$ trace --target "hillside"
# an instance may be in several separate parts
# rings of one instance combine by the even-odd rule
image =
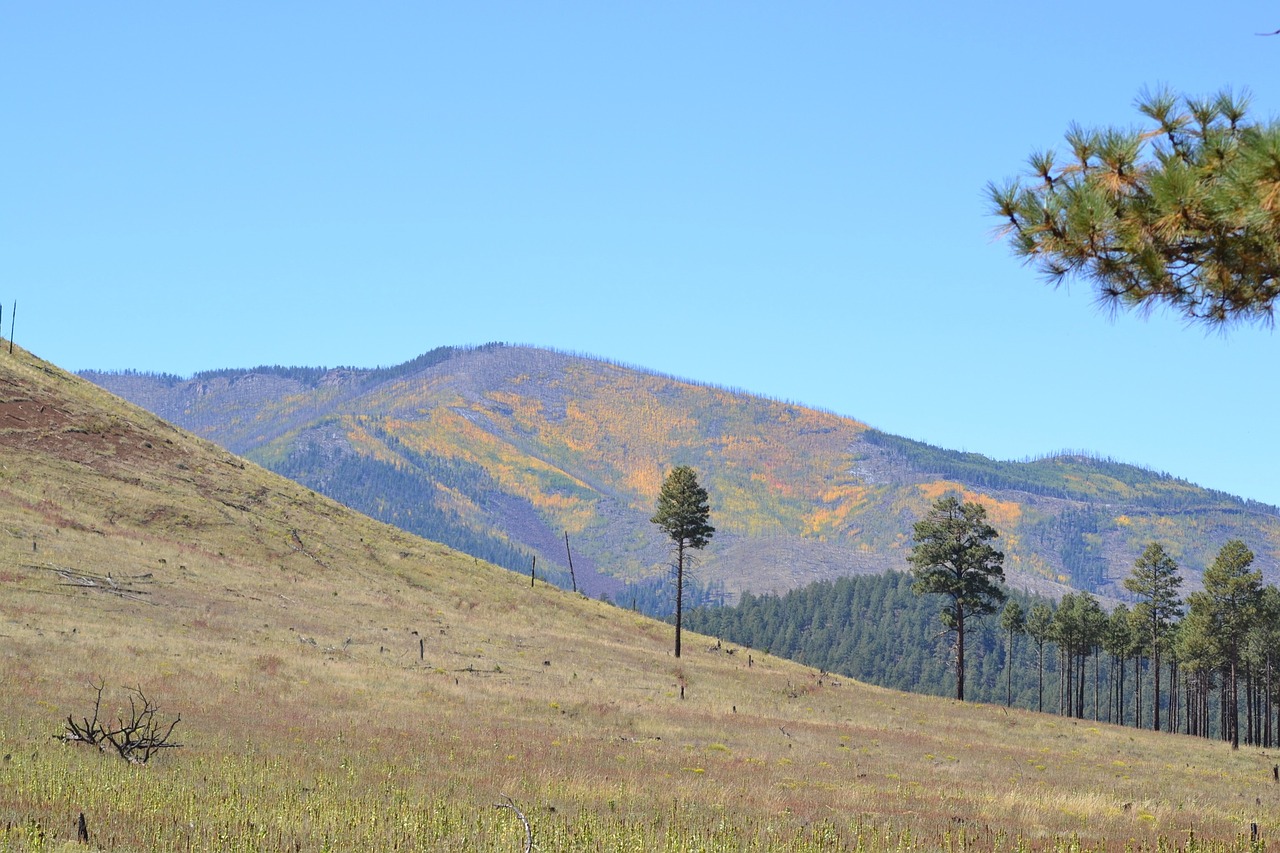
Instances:
[[[1120,583],[1147,542],[1158,538],[1184,567],[1191,585],[1225,540],[1237,536],[1251,545],[1269,582],[1280,581],[1280,518],[1275,509],[1204,489],[1174,477],[1107,460],[1070,455],[1012,463],[945,450],[884,433],[846,417],[578,356],[524,347],[490,345],[473,349],[441,348],[393,369],[266,368],[209,372],[190,377],[88,373],[86,377],[186,428],[371,515],[522,572],[533,558],[560,583],[569,584],[564,534],[569,536],[578,583],[591,595],[606,593],[627,604],[637,593],[621,584],[660,585],[667,557],[664,544],[648,522],[664,471],[674,464],[693,464],[710,492],[717,535],[697,574],[705,586],[737,592],[784,591],[819,579],[904,568],[912,523],[936,497],[951,489],[985,502],[1002,538],[1011,584],[1051,595],[1069,586],[1123,599]]]
[[[93,850],[516,850],[525,838],[517,807],[543,850],[1027,850],[1179,847],[1190,837],[1221,850],[1248,849],[1247,828],[1280,808],[1268,754],[1235,753],[1214,744],[904,694],[842,681],[764,654],[689,634],[685,658],[672,658],[670,626],[499,569],[364,517],[230,454],[19,350],[0,362],[0,850],[73,850],[77,815],[85,814]],[[50,738],[67,716],[89,713],[94,685],[104,685],[104,714],[127,705],[127,687],[144,690],[167,720],[180,716],[176,748],[141,766]]]

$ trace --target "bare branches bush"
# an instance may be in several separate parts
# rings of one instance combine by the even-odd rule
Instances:
[[[178,748],[181,744],[171,742],[172,735],[181,718],[180,714],[167,723],[159,717],[159,708],[139,687],[129,689],[128,711],[119,714],[114,725],[106,723],[100,716],[104,684],[90,684],[95,693],[91,718],[86,716],[77,721],[74,715],[67,715],[65,732],[55,737],[67,743],[83,743],[98,746],[100,750],[114,749],[121,758],[132,763],[145,764],[161,749]]]

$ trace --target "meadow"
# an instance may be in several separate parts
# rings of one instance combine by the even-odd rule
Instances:
[[[672,657],[672,627],[492,566],[365,518],[184,433],[20,351],[0,367],[0,851],[77,850],[76,821],[84,813],[92,849],[116,851],[523,850],[528,822],[535,850],[551,851],[1246,850],[1263,848],[1278,830],[1280,799],[1273,754],[1023,711],[903,694],[844,680],[751,650],[688,634],[682,659]],[[137,766],[89,746],[58,741],[66,716],[88,713],[99,682],[108,711],[126,706],[130,687],[146,690],[182,745]]]

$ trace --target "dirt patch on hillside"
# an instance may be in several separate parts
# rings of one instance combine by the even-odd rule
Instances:
[[[0,447],[39,453],[85,465],[103,473],[152,465],[180,459],[183,455],[171,440],[141,428],[135,423],[99,410],[77,412],[72,403],[41,392],[10,377],[0,378]]]

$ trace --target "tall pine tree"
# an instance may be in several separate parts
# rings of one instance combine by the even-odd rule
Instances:
[[[1160,731],[1160,715],[1161,677],[1160,650],[1182,605],[1178,593],[1181,583],[1178,565],[1159,543],[1152,542],[1136,560],[1131,575],[1123,581],[1125,588],[1139,596],[1140,600],[1132,613],[1136,621],[1144,625],[1152,663],[1153,690],[1152,697],[1152,730]]]
[[[669,474],[664,482],[657,503],[657,510],[651,521],[662,529],[672,542],[675,559],[674,565],[676,588],[675,631],[675,657],[680,658],[685,576],[687,553],[690,549],[699,550],[707,546],[716,529],[709,522],[709,497],[706,489],[699,485],[695,470],[688,466],[677,466]]]
[[[986,509],[977,502],[962,503],[956,495],[947,495],[938,499],[925,517],[914,525],[915,546],[908,557],[915,580],[912,589],[917,594],[940,594],[950,599],[941,610],[941,618],[945,627],[956,634],[956,699],[964,700],[965,672],[965,636],[967,620],[991,614],[1005,601],[1003,563],[1004,554],[988,544],[1000,534],[986,521]]]
[[[1211,565],[1203,574],[1204,592],[1189,596],[1192,609],[1204,608],[1213,640],[1226,668],[1224,689],[1228,692],[1224,702],[1227,714],[1223,722],[1234,750],[1239,748],[1239,668],[1250,629],[1258,615],[1262,593],[1262,576],[1260,570],[1249,570],[1255,555],[1241,540],[1233,539],[1225,544]]]

